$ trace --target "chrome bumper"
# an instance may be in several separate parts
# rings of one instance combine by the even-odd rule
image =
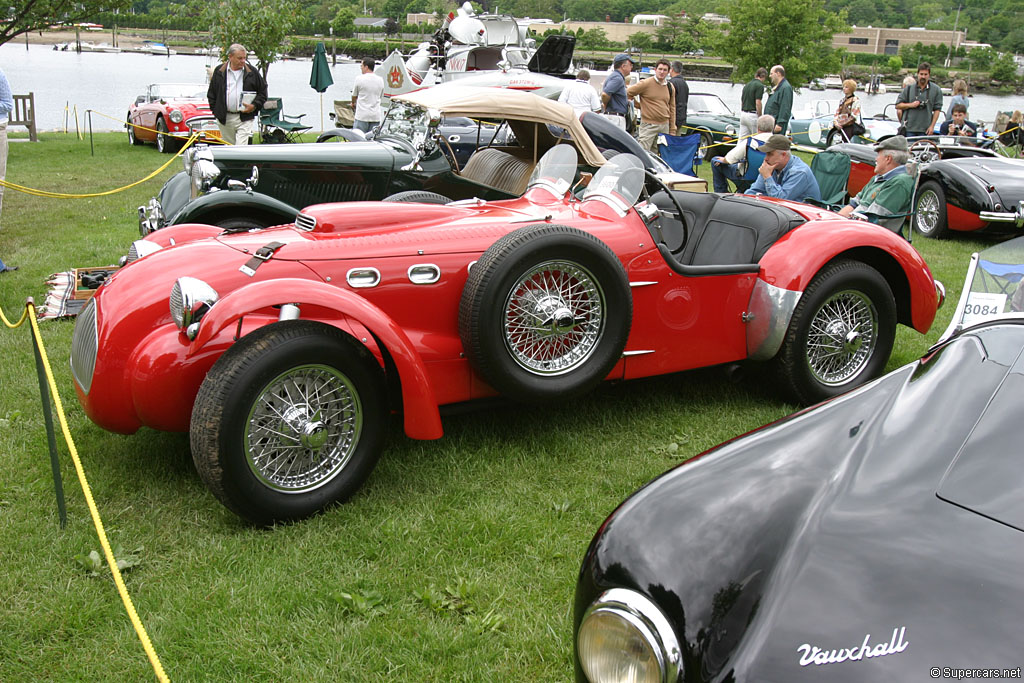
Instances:
[[[1009,212],[983,211],[979,213],[979,217],[983,220],[989,222],[1012,222],[1018,227],[1024,226],[1024,201],[1020,201],[1016,211]]]
[[[140,235],[144,237],[149,234],[163,227],[165,219],[163,214],[161,205],[158,199],[154,197],[150,200],[148,204],[138,207],[139,227]]]

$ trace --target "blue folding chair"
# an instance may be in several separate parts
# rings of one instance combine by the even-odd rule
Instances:
[[[684,136],[675,136],[667,134],[660,134],[657,139],[659,154],[666,163],[675,171],[692,176],[697,177],[696,167],[702,160],[699,150],[701,139],[700,133],[692,133]]]

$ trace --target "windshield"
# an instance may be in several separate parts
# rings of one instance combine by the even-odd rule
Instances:
[[[961,298],[949,328],[943,335],[942,340],[971,325],[990,319],[1010,315],[1017,316],[1024,315],[1024,236],[1000,244],[973,255]]]
[[[180,98],[205,99],[207,94],[207,86],[199,84],[158,84],[151,87],[151,96],[155,99],[169,99]]]
[[[698,113],[733,116],[733,112],[729,108],[718,96],[710,94],[690,94],[687,103],[687,113]]]
[[[583,197],[584,201],[595,199],[608,204],[624,215],[639,197],[644,185],[644,167],[638,158],[630,154],[619,154],[612,158],[598,170]]]
[[[563,197],[569,189],[575,177],[578,164],[578,155],[576,150],[572,145],[560,144],[547,151],[538,163],[532,174],[528,185],[529,189],[543,188],[550,192],[557,198]]]

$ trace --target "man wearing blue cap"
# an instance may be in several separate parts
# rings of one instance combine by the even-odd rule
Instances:
[[[606,79],[602,90],[601,99],[604,106],[604,113],[623,117],[621,125],[625,128],[628,105],[628,98],[626,90],[626,79],[630,74],[634,65],[630,56],[625,53],[620,53],[613,59],[613,71]]]

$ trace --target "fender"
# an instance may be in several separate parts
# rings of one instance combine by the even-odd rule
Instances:
[[[219,190],[196,198],[185,205],[167,224],[172,225],[187,223],[213,222],[210,217],[223,214],[238,216],[258,216],[267,218],[270,225],[293,222],[300,209],[261,193],[242,190]]]
[[[316,141],[316,143],[354,141],[364,142],[368,139],[359,132],[349,128],[333,128],[325,131],[319,135]],[[341,140],[335,140],[335,138],[341,138]]]
[[[214,305],[200,323],[199,333],[193,341],[188,352],[189,357],[202,352],[204,346],[216,337],[218,333],[248,313],[270,306],[289,303],[310,304],[330,309],[355,320],[368,329],[390,353],[398,370],[401,382],[405,432],[412,439],[437,439],[443,435],[437,402],[422,360],[404,331],[383,311],[355,293],[323,283],[297,278],[284,278],[252,283],[226,295]]]
[[[184,223],[167,227],[147,235],[143,240],[155,243],[165,248],[223,234],[224,230],[218,226],[196,223]]]
[[[788,233],[772,246],[761,260],[761,279],[773,287],[802,293],[817,273],[830,261],[843,255],[875,267],[886,279],[895,297],[901,323],[911,326],[922,334],[927,332],[933,322],[939,301],[936,284],[925,261],[904,238],[883,227],[856,220],[836,220],[800,227]]]
[[[992,209],[993,200],[985,185],[980,179],[958,166],[950,164],[939,164],[937,169],[930,166],[922,169],[918,187],[928,181],[936,182],[943,188],[946,198],[947,205],[968,211],[975,214]],[[949,220],[950,226],[954,221]]]

